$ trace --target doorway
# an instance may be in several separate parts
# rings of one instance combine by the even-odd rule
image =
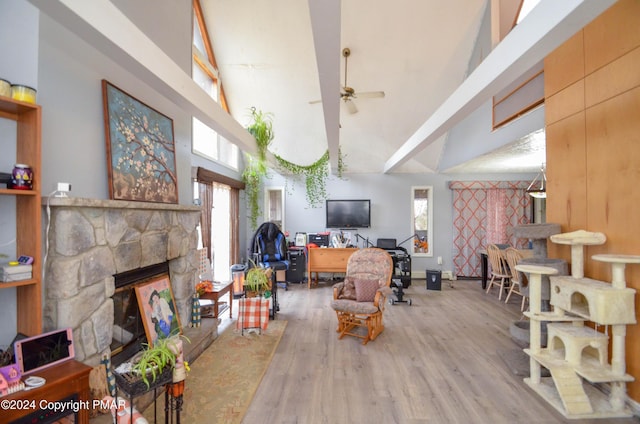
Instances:
[[[209,265],[216,281],[230,281],[230,265],[232,260],[234,235],[232,217],[232,188],[224,184],[215,182],[207,183],[199,183],[195,181],[194,186],[194,203],[200,205],[208,211],[203,211],[198,229],[198,249],[206,249],[210,254],[211,259]]]
[[[222,184],[213,183],[213,202],[211,228],[212,261],[213,275],[217,281],[230,281],[230,268],[231,260],[230,256],[231,248],[231,212],[230,187]]]

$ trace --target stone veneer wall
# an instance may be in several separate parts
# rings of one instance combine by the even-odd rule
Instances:
[[[112,297],[115,289],[113,274],[168,261],[171,284],[182,326],[189,325],[192,298],[197,277],[198,261],[196,252],[198,239],[196,230],[200,216],[200,207],[125,201],[69,198],[49,198],[46,213],[50,214],[49,225],[45,222],[47,240],[44,285],[44,330],[72,327],[77,359],[91,365],[97,365],[103,354],[110,353],[109,347],[112,340],[114,309]]]

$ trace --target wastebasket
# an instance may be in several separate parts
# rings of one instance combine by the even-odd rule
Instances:
[[[441,290],[441,286],[442,272],[439,270],[426,270],[426,290]]]
[[[245,273],[247,269],[247,264],[235,264],[231,266],[230,271],[233,283],[233,298],[240,298],[244,293],[244,285]]]

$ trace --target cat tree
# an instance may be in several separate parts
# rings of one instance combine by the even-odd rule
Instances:
[[[581,231],[550,236],[553,243],[571,245],[572,276],[555,276],[557,269],[535,265],[518,265],[516,269],[530,274],[530,311],[525,313],[531,320],[530,345],[525,351],[530,357],[530,376],[523,381],[567,418],[599,418],[630,417],[633,413],[625,406],[626,392],[626,383],[634,380],[633,376],[626,374],[625,347],[626,325],[636,323],[634,302],[635,290],[626,287],[624,272],[626,264],[640,264],[640,256],[618,255],[593,255],[594,260],[610,263],[612,267],[612,284],[584,277],[584,246],[603,244],[607,238],[601,233]],[[548,312],[540,310],[541,280],[547,274],[550,280],[550,301],[554,311]],[[608,361],[608,334],[596,330],[601,325],[612,327],[611,365]],[[542,321],[549,321],[547,347],[542,349],[540,338]],[[610,389],[608,397],[603,391],[597,389],[594,384],[609,385]],[[550,370],[551,377],[541,378],[541,366]],[[594,327],[584,325],[586,320],[594,323]]]

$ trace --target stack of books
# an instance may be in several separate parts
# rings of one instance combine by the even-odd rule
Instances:
[[[15,265],[11,264],[2,264],[0,267],[0,282],[13,282],[18,281],[27,280],[32,278],[32,265],[19,264]]]

